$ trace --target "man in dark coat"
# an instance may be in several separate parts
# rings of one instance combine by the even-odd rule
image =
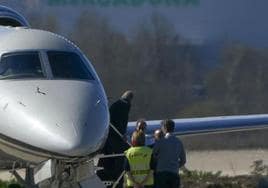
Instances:
[[[169,119],[167,120],[162,121],[162,130],[165,135],[165,137],[156,142],[154,147],[153,150],[153,155],[155,162],[156,160],[155,183],[155,188],[179,188],[180,186],[179,168],[185,165],[186,161],[186,156],[183,144],[179,138],[174,135],[173,134],[175,127],[175,122]]]
[[[109,129],[109,134],[103,149],[103,153],[106,155],[113,154],[118,154],[122,153],[130,147],[127,143],[125,135],[126,133],[130,110],[131,106],[131,102],[134,96],[132,91],[125,91],[120,98],[111,105],[109,110],[110,112],[110,122],[112,125]],[[114,158],[105,158],[100,160],[98,166],[102,166],[105,170],[98,172],[99,177],[103,180],[110,180],[115,181],[119,177],[123,170],[124,157],[118,157]],[[112,126],[120,132],[121,136],[112,128]],[[121,181],[118,187],[122,187],[122,181]]]
[[[133,92],[131,91],[127,91],[125,92],[124,92],[120,99],[115,102],[111,105],[109,110],[110,112],[110,121],[113,126],[121,133],[124,137],[126,133],[129,116],[129,114],[131,106],[131,102],[133,98]],[[123,140],[127,138],[121,138],[117,132],[110,126],[109,133],[106,143],[109,146],[106,151],[109,153],[121,153],[125,151],[129,147],[125,141]]]

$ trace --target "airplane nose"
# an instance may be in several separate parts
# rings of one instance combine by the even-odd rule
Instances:
[[[72,117],[67,119],[66,124],[63,120],[62,124],[63,126],[68,125],[68,134],[63,134],[62,136],[68,144],[66,144],[66,149],[64,145],[62,151],[63,153],[74,156],[79,156],[89,154],[94,152],[98,150],[103,144],[108,134],[108,128],[109,122],[108,109],[107,104],[103,98],[98,96],[93,96],[93,92],[92,95],[84,96],[84,99],[82,99],[80,104],[72,105],[72,112],[68,111],[64,114],[69,114],[74,113],[68,117]]]
[[[44,80],[40,81],[31,81],[15,83],[10,82],[3,91],[9,91],[4,96],[10,96],[4,100],[9,104],[6,110],[10,117],[8,123],[12,126],[22,130],[17,135],[17,131],[9,132],[9,135],[18,139],[23,142],[48,151],[71,156],[82,156],[87,155],[96,151],[101,147],[107,137],[109,121],[108,107],[106,98],[102,88],[98,83],[94,82],[58,80]],[[1,99],[3,107],[6,104]],[[16,114],[16,118],[12,117],[12,114]],[[11,91],[15,89],[16,91]]]
[[[66,144],[60,146],[56,151],[66,154],[66,155],[77,156],[85,155],[96,151],[100,148],[106,139],[108,132],[108,126],[109,120],[107,103],[102,94],[101,96],[99,88],[93,85],[90,86],[85,92],[83,87],[75,90],[69,91],[67,95],[60,102],[65,104],[60,109],[56,110],[62,112],[58,116],[56,126],[62,127],[62,131],[58,134],[64,139]]]

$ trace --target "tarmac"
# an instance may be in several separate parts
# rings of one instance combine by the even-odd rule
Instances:
[[[186,168],[190,170],[196,170],[201,171],[212,172],[216,173],[220,170],[222,175],[234,176],[243,175],[249,175],[253,170],[252,166],[254,162],[258,160],[262,160],[264,165],[268,165],[268,150],[255,149],[253,150],[230,150],[208,151],[193,151],[187,152],[187,158],[188,160],[186,164]]]
[[[187,159],[186,168],[190,170],[195,170],[208,172],[212,172],[216,173],[220,170],[222,175],[234,176],[243,175],[249,175],[253,170],[251,166],[255,162],[253,161],[262,160],[265,165],[268,165],[268,150],[256,149],[252,150],[235,150],[203,151],[187,151]],[[7,171],[0,171],[0,179],[5,180],[9,180],[15,178]],[[24,177],[24,170],[20,170],[19,173]]]

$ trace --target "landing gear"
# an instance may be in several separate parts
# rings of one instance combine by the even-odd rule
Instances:
[[[28,167],[26,170],[26,175],[24,179],[18,174],[16,170],[14,170],[11,172],[16,178],[19,183],[26,188],[86,188],[90,187],[99,188],[105,188],[104,184],[100,180],[96,175],[94,171],[94,166],[93,161],[88,161],[81,163],[70,164],[62,163],[59,161],[53,160],[49,160],[44,163],[34,168]]]
[[[17,180],[19,184],[26,188],[38,188],[38,187],[34,182],[34,169],[30,167],[27,167],[25,173],[25,179],[24,179],[20,176],[16,170],[13,170],[9,172],[12,173]]]

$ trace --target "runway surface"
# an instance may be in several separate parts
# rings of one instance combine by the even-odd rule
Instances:
[[[227,175],[231,176],[242,175],[250,174],[253,170],[250,166],[252,165],[254,161],[259,160],[263,160],[264,164],[268,165],[268,150],[259,150],[253,149],[255,150],[232,150],[210,151],[191,151],[187,153],[187,159],[188,159],[186,167],[191,170],[197,170],[201,171],[214,172],[221,171],[223,175]]]
[[[268,165],[268,150],[259,150],[253,149],[255,150],[232,150],[210,151],[191,151],[187,152],[187,162],[186,167],[190,170],[196,170],[201,171],[214,172],[221,171],[223,175],[227,175],[232,176],[249,174],[252,170],[251,166],[255,160],[263,160],[264,164]],[[8,180],[14,178],[7,172],[0,171],[0,179],[4,180]],[[23,169],[19,174],[24,174]]]

